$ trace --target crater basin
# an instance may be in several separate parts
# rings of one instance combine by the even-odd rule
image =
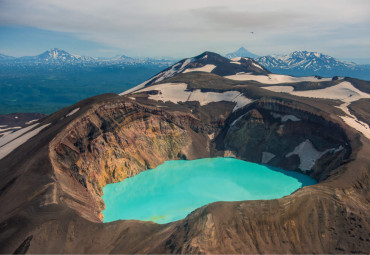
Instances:
[[[232,158],[206,158],[195,160],[177,160],[167,161],[154,169],[148,170],[121,182],[107,185],[103,188],[103,198],[106,208],[103,212],[105,223],[121,219],[151,221],[162,224],[182,219],[195,209],[216,201],[266,200],[280,198],[290,194],[301,187],[316,184],[315,180],[306,175],[297,172],[287,171],[260,164],[252,163]]]

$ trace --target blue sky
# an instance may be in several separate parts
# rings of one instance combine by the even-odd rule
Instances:
[[[284,54],[296,50],[318,51],[338,58],[356,60],[370,63],[370,0],[243,0],[189,0],[185,1],[163,0],[107,0],[103,1],[87,0],[0,0],[0,53],[16,56],[35,55],[54,47],[60,48],[75,54],[94,56],[113,56],[119,54],[134,56],[160,57],[169,56],[177,58],[192,56],[207,50],[214,51],[222,54],[233,51],[242,46],[259,55],[276,54]]]

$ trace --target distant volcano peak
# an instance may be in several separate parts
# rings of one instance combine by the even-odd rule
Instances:
[[[255,58],[259,56],[249,51],[245,48],[242,46],[236,51],[227,54],[224,56],[230,59],[238,57],[244,57]]]

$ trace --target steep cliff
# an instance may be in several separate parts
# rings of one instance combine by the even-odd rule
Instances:
[[[103,187],[109,183],[121,181],[127,177],[131,177],[145,170],[154,168],[165,161],[171,159],[204,157],[209,155],[206,138],[202,133],[195,133],[191,128],[195,129],[201,125],[201,121],[190,114],[178,112],[168,112],[145,106],[132,102],[127,102],[123,100],[114,104],[106,103],[96,106],[90,110],[81,118],[73,122],[65,129],[56,136],[50,145],[50,155],[53,160],[54,167],[70,174],[91,193],[97,202],[100,210],[104,210],[104,204],[101,198]]]

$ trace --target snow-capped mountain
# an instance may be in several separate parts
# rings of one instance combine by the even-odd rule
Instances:
[[[216,53],[206,51],[198,56],[191,58],[184,59],[180,61],[156,75],[150,79],[139,85],[133,88],[122,93],[122,95],[132,92],[150,85],[156,83],[160,82],[166,79],[182,73],[197,72],[206,72],[216,74],[220,76],[232,76],[238,74],[243,74],[247,73],[253,75],[267,75],[271,72],[265,68],[251,58],[247,58],[239,57],[231,59],[226,58]]]
[[[354,63],[340,61],[330,56],[322,54],[317,52],[299,51],[295,51],[287,55],[275,55],[260,57],[256,58],[256,62],[257,61],[266,67],[270,68],[293,69],[308,70],[312,71],[327,70],[331,70],[339,68],[345,68],[354,69],[357,65]]]
[[[60,49],[54,48],[36,56],[25,57],[21,57],[16,59],[16,62],[21,63],[51,63],[55,64],[60,63],[78,63],[91,62],[95,62],[96,60],[95,58],[76,55],[71,54],[65,51]]]
[[[139,65],[153,65],[163,67],[165,68],[173,64],[176,60],[163,59],[141,58],[135,58],[124,55],[119,55],[112,58],[95,58],[86,56],[82,56],[68,53],[67,51],[56,48],[54,48],[36,56],[12,57],[6,55],[0,54],[0,63],[10,66],[25,65],[25,66],[32,65],[43,66],[41,65],[64,66],[72,66],[76,65],[91,66],[121,65],[128,65],[132,66]]]
[[[229,58],[230,59],[238,57],[245,57],[252,58],[256,58],[259,56],[249,51],[243,47],[242,47],[240,48],[236,51],[231,53],[226,54],[225,57]]]
[[[370,79],[370,67],[365,65],[360,65],[350,62],[344,62],[327,55],[318,52],[296,51],[286,55],[272,55],[255,58],[255,60],[268,69],[275,73],[286,74],[300,76],[311,75],[315,75],[328,77],[337,76],[346,76],[364,79]]]

